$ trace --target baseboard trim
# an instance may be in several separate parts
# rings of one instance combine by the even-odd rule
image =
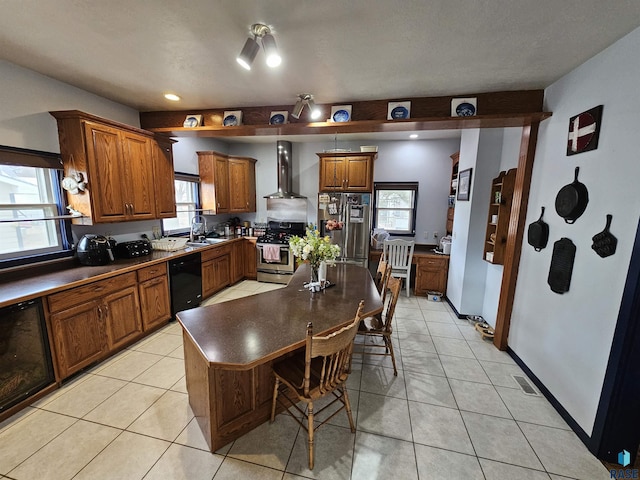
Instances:
[[[597,454],[593,450],[591,437],[585,432],[547,388],[510,347],[507,347],[507,352],[527,375],[545,397],[585,445],[595,456]]]
[[[444,298],[453,311],[457,318],[462,319],[466,319],[467,315],[468,314],[460,314],[455,307],[448,298],[449,297],[444,297]]]

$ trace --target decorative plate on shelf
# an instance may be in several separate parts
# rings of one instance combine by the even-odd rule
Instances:
[[[336,105],[331,107],[331,116],[329,121],[338,123],[349,122],[351,119],[352,105]]]
[[[241,109],[236,111],[225,111],[223,118],[223,123],[222,121],[223,126],[238,126],[242,124],[242,113]]]
[[[202,119],[202,115],[188,115],[184,121],[183,123],[183,127],[188,128],[192,128],[196,127],[201,126]]]
[[[288,112],[286,111],[272,111],[270,115],[269,124],[272,125],[279,125],[287,123],[288,117]]]
[[[411,101],[404,101],[402,102],[388,102],[388,109],[387,120],[395,120],[406,119],[410,118]]]
[[[332,118],[334,122],[345,122],[349,121],[350,117],[349,112],[343,109],[339,110],[338,110],[333,114]]]
[[[400,106],[393,108],[391,112],[391,115],[393,119],[404,119],[408,118],[409,112],[407,108],[403,106]]]
[[[459,116],[471,116],[475,115],[476,110],[474,106],[469,103],[466,102],[462,103],[456,107],[456,114]]]
[[[234,115],[230,115],[226,117],[225,116],[223,123],[224,126],[237,126],[238,124],[238,120],[236,116]]]
[[[474,116],[477,114],[477,97],[471,97],[469,98],[455,98],[451,100],[451,116],[455,117],[455,116],[459,117]]]

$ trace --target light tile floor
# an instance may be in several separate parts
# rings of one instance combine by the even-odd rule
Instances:
[[[397,353],[398,377],[394,377],[389,357],[354,355],[354,370],[347,382],[357,429],[353,435],[343,413],[316,432],[316,468],[307,470],[306,433],[284,413],[216,452],[210,453],[187,401],[180,325],[174,322],[108,360],[67,382],[65,386],[0,424],[0,478],[25,480],[102,479],[150,480],[295,479],[469,479],[473,480],[522,479],[602,479],[611,477],[602,464],[593,457],[543,396],[525,396],[510,375],[523,372],[506,353],[496,350],[491,343],[482,340],[467,321],[457,319],[446,304],[402,295],[398,301],[393,342]],[[246,281],[227,289],[206,302],[214,303],[275,289],[278,285]]]

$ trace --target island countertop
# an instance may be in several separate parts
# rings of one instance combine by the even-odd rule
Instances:
[[[185,333],[210,365],[228,370],[246,370],[281,356],[304,345],[307,323],[312,321],[314,334],[322,334],[347,324],[353,320],[360,300],[364,300],[364,312],[369,315],[380,312],[383,307],[377,290],[368,269],[359,266],[342,264],[327,268],[327,279],[334,285],[320,292],[311,293],[302,286],[310,277],[309,265],[304,264],[296,271],[288,285],[284,288],[221,303],[180,312],[176,315]]]

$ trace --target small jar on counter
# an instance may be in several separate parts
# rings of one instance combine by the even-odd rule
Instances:
[[[254,235],[254,229],[253,227],[249,227],[248,230],[248,235],[249,237],[253,237]]]

